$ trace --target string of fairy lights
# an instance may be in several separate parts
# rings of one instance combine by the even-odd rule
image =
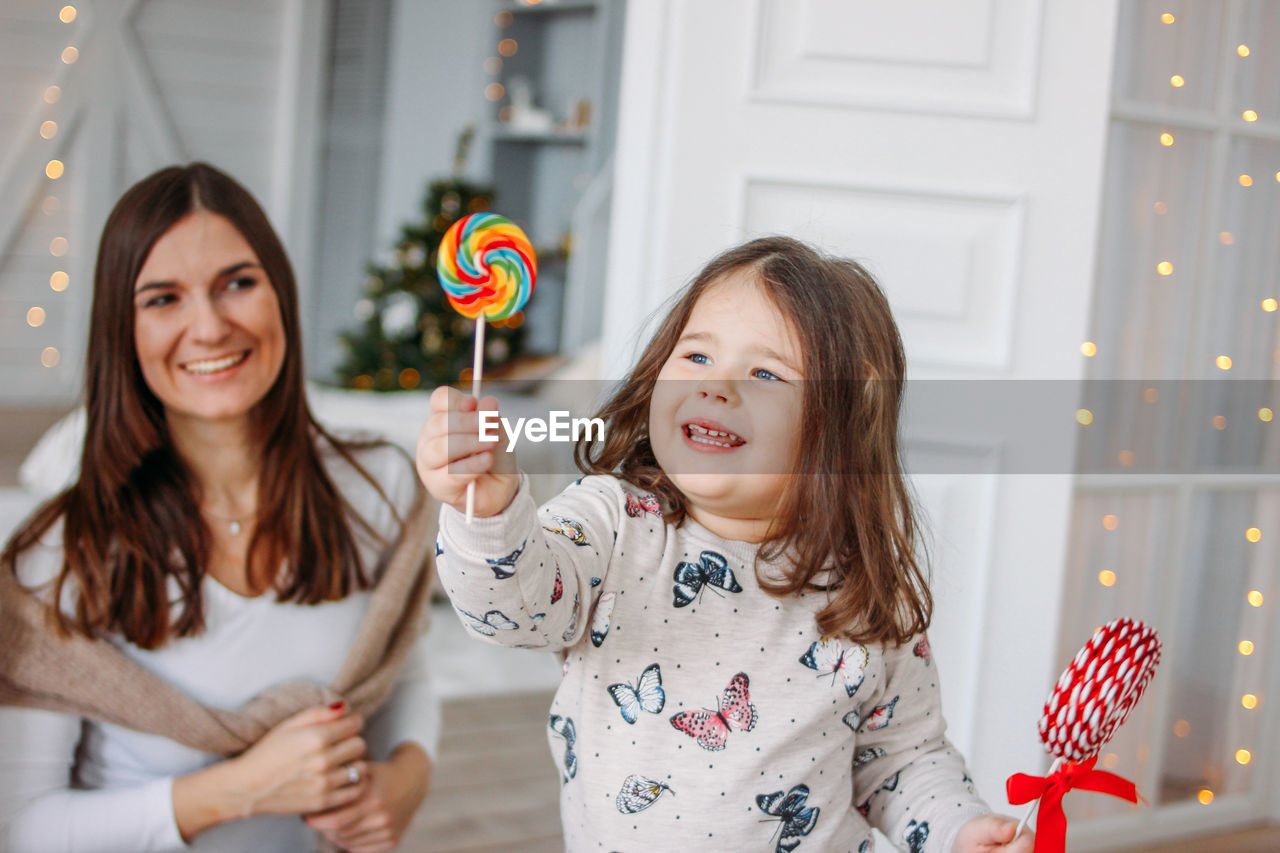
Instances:
[[[1256,619],[1251,619],[1249,615],[1259,613],[1265,602],[1265,596],[1261,589],[1250,588],[1244,596],[1245,617],[1240,621],[1245,634],[1259,627]],[[1239,706],[1246,712],[1256,711],[1263,703],[1257,688],[1250,686],[1239,697]],[[1154,272],[1161,278],[1175,275],[1174,263],[1166,258],[1152,258]],[[1253,750],[1238,744],[1230,757],[1241,767],[1249,765],[1254,757]],[[1235,651],[1245,659],[1253,655],[1257,649],[1253,640],[1246,636],[1240,636]],[[1262,528],[1250,525],[1240,533],[1251,548],[1263,540]],[[1172,734],[1180,740],[1191,736],[1191,721],[1177,718],[1172,727]],[[1097,582],[1104,588],[1113,588],[1119,579],[1113,569],[1103,569],[1097,573]],[[1225,352],[1213,356],[1213,367],[1225,373],[1233,368],[1233,358]],[[1207,783],[1196,790],[1196,801],[1208,806],[1215,800],[1215,792]],[[1109,533],[1120,529],[1121,521],[1117,514],[1107,513],[1101,520],[1102,528]],[[1086,407],[1075,412],[1076,422],[1085,428],[1094,422],[1094,412]],[[1233,180],[1241,189],[1251,189],[1257,183],[1253,175],[1241,171]],[[1157,136],[1160,148],[1172,148],[1176,142],[1174,134],[1166,128]],[[1094,341],[1085,341],[1079,347],[1084,358],[1095,358],[1100,350]],[[1121,466],[1128,468],[1135,465],[1135,453],[1128,449],[1119,451],[1118,460]],[[1264,313],[1275,313],[1280,305],[1275,297],[1265,297],[1258,306]],[[1255,414],[1261,423],[1270,423],[1276,415],[1272,408],[1263,405]],[[1224,230],[1217,233],[1217,242],[1224,246],[1235,246],[1236,238],[1230,231]],[[1167,84],[1174,89],[1181,89],[1188,83],[1184,74],[1172,73]],[[1240,120],[1247,124],[1258,122],[1258,110],[1246,108],[1240,112]],[[1249,44],[1241,43],[1234,48],[1237,58],[1242,61],[1254,54]],[[1215,430],[1225,430],[1228,424],[1226,415],[1217,414],[1210,421]],[[1160,396],[1156,387],[1143,390],[1146,403],[1156,403]],[[1174,26],[1179,21],[1173,13],[1165,12],[1160,15],[1161,25]],[[1169,213],[1169,205],[1163,201],[1155,201],[1153,211],[1157,217]],[[1107,753],[1101,757],[1103,766],[1110,768],[1117,766],[1118,755]],[[1274,173],[1274,180],[1280,185],[1280,169]],[[1148,748],[1144,744],[1140,749],[1140,760]],[[1276,350],[1276,361],[1280,364],[1280,350]]]
[[[64,262],[55,260],[49,279],[49,288],[56,293],[65,292],[70,285],[70,276],[63,266]],[[67,166],[63,160],[51,157],[44,165],[44,175],[53,186],[65,176]],[[30,328],[41,328],[48,319],[48,312],[42,304],[30,305],[26,313],[26,322]],[[70,249],[70,243],[66,235],[56,234],[50,239],[49,252],[52,258],[59,259],[66,257]],[[53,369],[59,365],[62,355],[56,346],[48,345],[41,348],[40,361],[44,368]],[[60,209],[63,201],[52,190],[42,201],[40,208],[44,216],[53,217]],[[39,124],[38,133],[42,139],[50,142],[56,138],[60,128],[55,120],[47,118]],[[75,45],[69,44],[62,49],[59,59],[63,65],[73,65],[79,58],[79,50]],[[61,101],[62,91],[58,85],[54,84],[47,87],[43,95],[43,102],[50,107]],[[78,13],[75,6],[65,5],[58,11],[58,20],[68,26],[76,20]]]
[[[486,58],[483,66],[486,73],[495,78],[503,72],[504,60],[513,56],[518,52],[519,46],[516,39],[509,37],[502,37],[497,46],[497,55]],[[502,83],[495,79],[485,85],[484,92],[485,99],[493,103],[499,103],[506,95],[506,88]],[[512,12],[506,10],[501,10],[495,16],[494,22],[500,30],[505,29],[511,25],[513,18]],[[500,120],[505,120],[507,116],[500,114]]]

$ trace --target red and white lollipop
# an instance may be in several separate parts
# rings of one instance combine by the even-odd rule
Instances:
[[[1035,847],[1036,853],[1064,850],[1066,822],[1061,805],[1062,797],[1073,787],[1111,794],[1135,803],[1138,799],[1135,785],[1114,774],[1094,769],[1097,754],[1139,701],[1161,657],[1161,646],[1154,630],[1135,620],[1117,618],[1097,630],[1065,670],[1046,701],[1038,730],[1047,752],[1057,757],[1045,778],[1014,773],[1007,782],[1009,801],[1015,805],[1034,800],[1015,835],[1020,834],[1039,802],[1043,805]]]
[[[1161,646],[1154,631],[1136,620],[1117,619],[1100,628],[1080,650],[1062,675],[1045,703],[1043,715],[1039,722],[1039,734],[1048,752],[1064,760],[1079,762],[1097,755],[1140,699],[1160,660]]]

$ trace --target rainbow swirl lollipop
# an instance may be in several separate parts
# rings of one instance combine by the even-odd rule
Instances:
[[[485,212],[468,215],[451,225],[440,243],[437,263],[438,277],[452,307],[466,317],[476,321],[472,375],[472,396],[478,400],[480,396],[486,322],[499,321],[513,316],[523,308],[532,293],[537,275],[536,259],[532,246],[523,231],[508,219],[497,214]],[[466,521],[469,525],[473,517],[475,485],[474,481],[468,483],[466,494]]]
[[[536,257],[528,238],[518,226],[501,215],[485,212],[469,215],[455,222],[446,233],[439,246],[437,267],[439,280],[452,307],[467,318],[492,322],[509,318],[522,309],[532,293],[537,275]]]

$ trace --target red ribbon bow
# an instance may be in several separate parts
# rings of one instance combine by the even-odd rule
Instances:
[[[1007,782],[1008,801],[1016,806],[1039,798],[1041,802],[1034,849],[1035,853],[1064,853],[1067,822],[1061,805],[1064,794],[1073,789],[1089,790],[1118,797],[1137,804],[1138,796],[1135,784],[1115,774],[1094,769],[1097,760],[1096,756],[1079,763],[1067,762],[1058,770],[1045,777],[1032,776],[1020,773],[1010,776]]]

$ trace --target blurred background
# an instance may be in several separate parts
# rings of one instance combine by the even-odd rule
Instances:
[[[487,375],[524,382],[533,409],[541,380],[622,376],[660,303],[720,250],[755,234],[786,232],[869,265],[887,291],[906,342],[913,379],[1066,384],[1041,429],[1003,429],[964,405],[909,414],[903,426],[908,462],[933,532],[937,613],[931,639],[946,681],[947,719],[984,795],[999,808],[1007,774],[1047,768],[1035,727],[1048,688],[1095,627],[1117,616],[1140,618],[1160,632],[1165,656],[1144,700],[1101,757],[1101,765],[1135,781],[1150,804],[1142,809],[1083,792],[1067,798],[1072,850],[1280,850],[1278,560],[1280,475],[1256,463],[1274,449],[1280,265],[1280,0],[930,0],[876,5],[837,0],[147,0],[2,0],[0,17],[0,536],[73,473],[79,449],[75,423],[97,235],[116,197],[134,181],[169,163],[203,159],[233,174],[261,200],[290,250],[301,290],[307,363],[316,415],[334,427],[376,429],[411,447],[431,386],[467,380],[472,331],[444,306],[433,272],[439,235],[460,215],[491,206],[523,226],[540,254],[538,287],[524,314],[489,332]],[[408,850],[558,850],[555,773],[544,748],[545,712],[559,669],[551,657],[498,652],[462,638],[452,614],[438,611],[441,687],[449,701],[439,782]],[[1028,448],[1065,462],[1018,468]]]

